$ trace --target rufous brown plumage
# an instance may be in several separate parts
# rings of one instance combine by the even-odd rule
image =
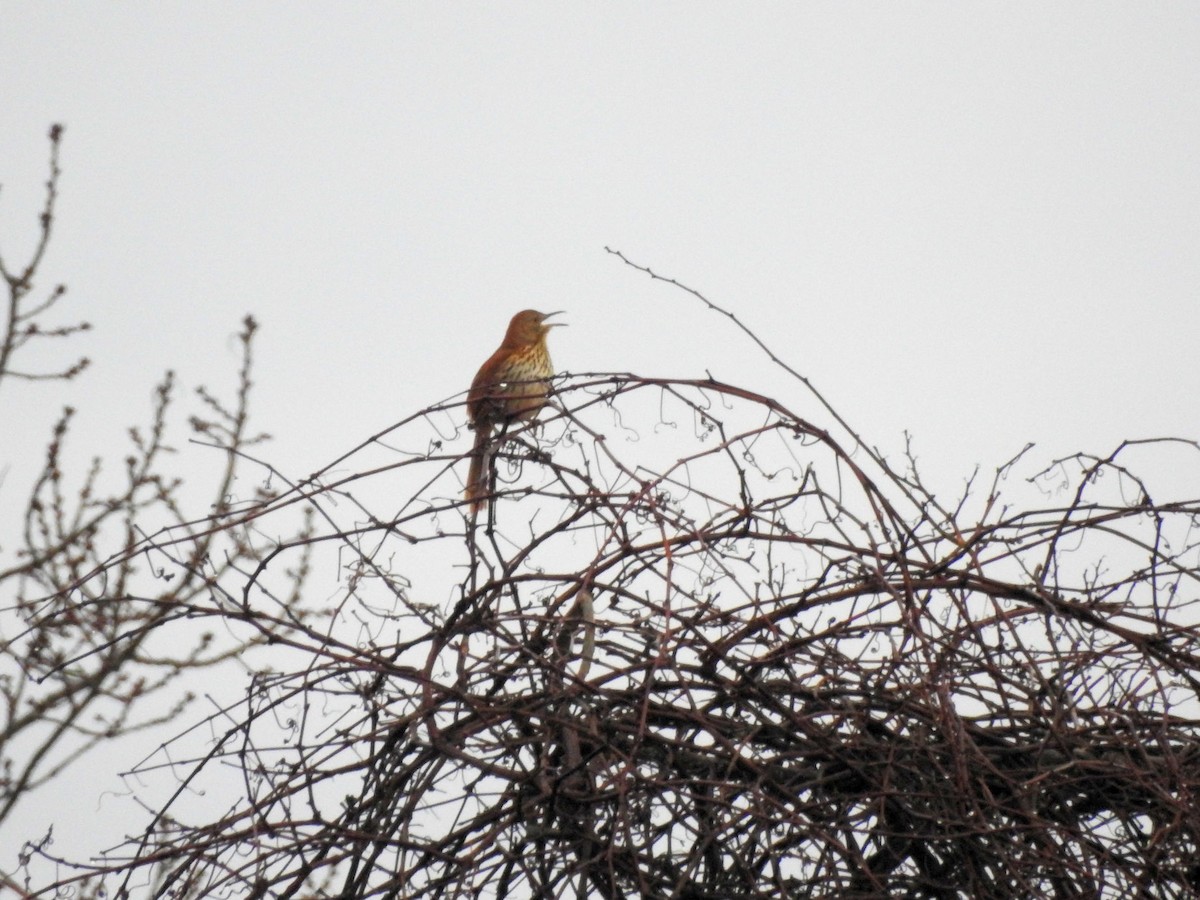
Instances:
[[[542,313],[535,310],[524,310],[513,316],[501,345],[480,368],[473,381],[467,399],[467,411],[475,436],[465,494],[473,514],[478,513],[487,503],[492,435],[496,428],[534,420],[545,404],[554,372],[545,338],[550,328],[564,323],[546,323],[546,319],[559,313]]]

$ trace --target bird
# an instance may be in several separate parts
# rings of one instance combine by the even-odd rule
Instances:
[[[476,515],[487,504],[489,464],[493,429],[534,420],[545,405],[554,371],[545,338],[551,328],[565,323],[546,323],[547,319],[562,312],[544,313],[527,308],[512,317],[501,345],[480,368],[473,380],[466,401],[468,417],[475,434],[465,494],[472,515]]]

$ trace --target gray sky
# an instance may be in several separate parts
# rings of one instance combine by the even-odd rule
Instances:
[[[1082,449],[1106,453],[1123,437],[1197,436],[1200,217],[1200,7],[1193,3],[400,4],[1,2],[0,7],[0,250],[17,258],[33,238],[51,121],[66,124],[60,218],[41,284],[69,283],[72,297],[59,318],[89,318],[96,331],[51,356],[91,355],[95,367],[77,384],[8,387],[0,402],[19,432],[0,435],[0,460],[41,447],[53,412],[68,402],[79,407],[80,454],[115,448],[129,424],[146,420],[154,380],[173,366],[185,387],[232,388],[237,324],[250,311],[261,321],[254,417],[277,440],[263,454],[299,477],[416,409],[464,389],[519,308],[565,309],[571,327],[553,332],[552,352],[560,370],[719,377],[764,392],[823,425],[825,414],[724,321],[681,293],[640,276],[603,251],[607,244],[729,307],[813,382],[871,442],[896,453],[908,428],[932,480],[952,488],[978,463],[990,469],[1033,440],[1041,461]],[[22,499],[26,486],[14,473],[0,489],[0,508]],[[1197,473],[1162,473],[1195,488]]]
[[[1032,439],[1052,453],[1103,448],[1122,436],[1196,432],[1200,193],[1200,10],[1193,4],[607,4],[338,4],[4,4],[0,43],[0,83],[9,86],[0,116],[0,239],[10,255],[30,237],[51,120],[67,125],[61,218],[44,283],[68,281],[75,310],[97,326],[81,347],[98,362],[85,384],[27,389],[39,404],[98,400],[114,436],[149,406],[149,383],[170,365],[188,382],[230,383],[237,321],[249,310],[261,320],[257,413],[281,460],[308,469],[414,408],[464,388],[517,308],[566,308],[571,327],[554,333],[555,362],[566,371],[619,370],[744,381],[814,414],[812,403],[767,368],[746,340],[685,296],[638,276],[602,251],[606,243],[709,294],[761,332],[875,442],[893,449],[907,427],[925,456],[957,477],[977,461],[989,466]]]

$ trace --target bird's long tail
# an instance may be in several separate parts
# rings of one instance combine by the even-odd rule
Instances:
[[[478,514],[486,505],[486,497],[488,493],[488,477],[492,424],[482,422],[477,425],[465,493],[465,497],[470,503],[470,511],[472,515]]]

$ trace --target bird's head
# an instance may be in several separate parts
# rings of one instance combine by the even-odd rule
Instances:
[[[504,342],[505,346],[525,346],[541,341],[551,328],[567,324],[559,322],[549,323],[545,321],[553,316],[559,315],[561,311],[545,313],[530,309],[517,313],[511,320]]]

